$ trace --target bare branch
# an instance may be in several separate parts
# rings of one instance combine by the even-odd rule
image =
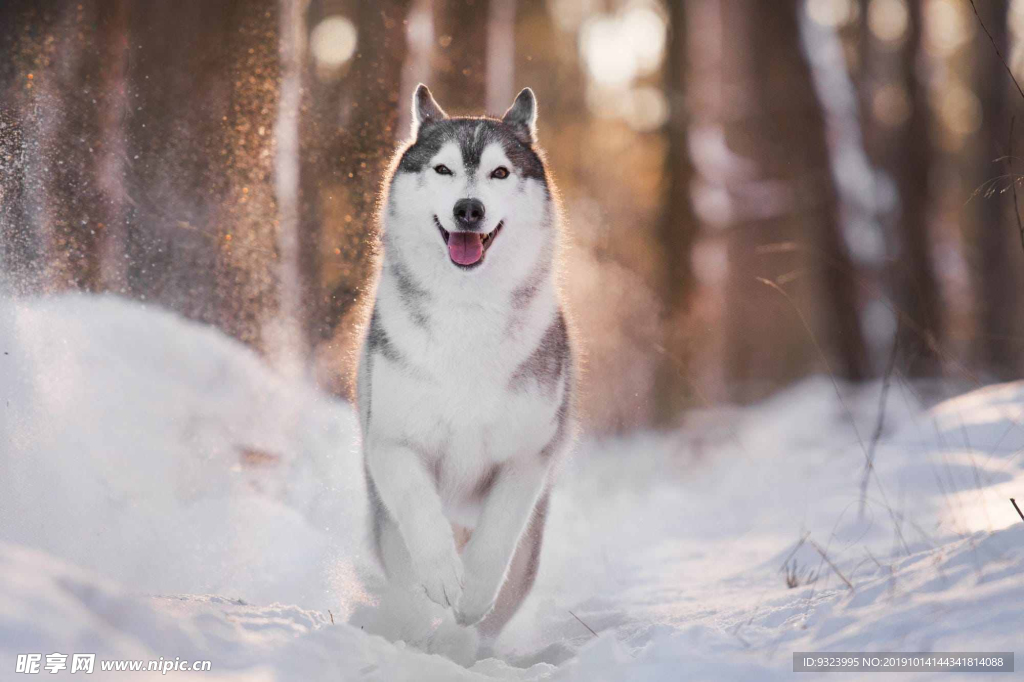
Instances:
[[[867,490],[871,472],[873,468],[875,453],[883,430],[886,405],[890,383],[898,355],[900,334],[902,327],[902,317],[897,315],[897,324],[894,336],[892,349],[882,383],[875,429],[869,445],[864,474],[861,483],[861,493],[859,515],[863,519],[866,503]]]
[[[574,613],[569,609],[569,613],[589,631],[596,637],[598,636],[597,632],[594,630],[581,619]]]
[[[814,540],[810,540],[809,543],[821,556],[824,561],[830,566],[835,573],[847,586],[851,591],[855,591],[853,584],[840,572],[838,568],[831,560],[824,551]]]
[[[994,38],[986,26],[979,13],[975,4],[974,0],[969,0],[975,15],[982,29],[988,37],[991,44],[1010,78],[1013,82],[1022,98],[1024,100],[1024,91],[1019,84],[1006,60],[999,49],[997,44]]]
[[[822,347],[808,321],[789,293],[775,282],[761,277],[755,277],[756,280],[780,293],[790,304],[796,313],[805,330],[808,334],[826,369],[839,402],[849,421],[865,458],[865,463],[870,465],[870,460],[867,447],[856,424],[856,420],[844,397]],[[904,539],[898,518],[889,502],[882,484],[873,467],[868,466],[867,472],[873,476],[884,504],[894,525],[897,536],[901,543],[906,554],[910,555],[909,547]]]
[[[1018,199],[1017,184],[1017,178],[1013,176],[1013,164],[1014,160],[1013,153],[1013,134],[1015,121],[1015,117],[1011,117],[1008,145],[1007,164],[1010,171],[1010,179],[1016,219],[1022,246],[1024,249],[1024,224],[1021,217]]]

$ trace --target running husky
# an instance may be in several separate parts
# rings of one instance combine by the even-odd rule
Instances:
[[[559,215],[542,157],[536,146],[536,104],[533,92],[524,88],[502,118],[448,117],[423,84],[413,95],[412,141],[397,153],[381,205],[383,258],[359,366],[357,392],[375,547],[391,586],[399,589],[405,612],[421,609],[419,634],[391,631],[391,636],[472,661],[478,634],[464,626],[479,625],[479,634],[492,640],[517,610],[535,579],[547,509],[552,466],[573,438],[574,361],[567,322],[556,284]]]

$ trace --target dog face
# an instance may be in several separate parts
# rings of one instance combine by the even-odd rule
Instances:
[[[512,277],[537,258],[540,252],[553,241],[553,213],[544,164],[534,145],[536,110],[535,98],[529,88],[521,92],[503,118],[449,118],[432,97],[427,87],[420,85],[413,96],[414,140],[402,153],[389,189],[385,227],[386,248],[397,248],[418,269],[429,268],[448,277],[492,279],[500,271]]]

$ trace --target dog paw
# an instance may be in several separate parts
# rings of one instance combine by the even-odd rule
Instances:
[[[471,584],[465,591],[462,598],[458,603],[455,610],[456,621],[463,626],[475,625],[488,615],[494,607],[496,600],[496,595],[493,590],[475,589]]]
[[[434,602],[446,608],[452,608],[459,602],[463,591],[463,568],[461,560],[452,545],[449,551],[439,551],[433,553],[420,562],[419,569],[420,583],[429,599]]]
[[[471,667],[478,659],[479,635],[475,629],[457,626],[450,617],[439,625],[427,644],[426,652],[440,654],[465,667]]]

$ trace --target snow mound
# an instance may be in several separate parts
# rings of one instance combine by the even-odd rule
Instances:
[[[146,592],[256,594],[267,601],[289,601],[339,610],[338,598],[360,557],[348,553],[360,545],[364,532],[364,486],[356,449],[356,423],[348,406],[305,387],[282,382],[250,349],[216,331],[161,310],[113,297],[68,296],[52,299],[0,303],[0,341],[5,379],[2,386],[4,451],[0,464],[0,496],[5,508],[0,540],[34,546]]]

